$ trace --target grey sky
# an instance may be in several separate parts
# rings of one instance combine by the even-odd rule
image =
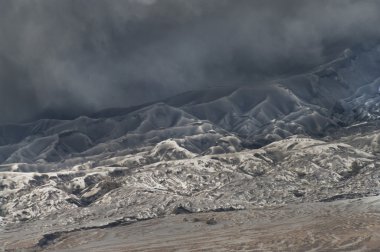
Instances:
[[[161,98],[187,90],[218,85],[259,85],[260,80],[302,71],[325,61],[347,46],[379,37],[378,25],[380,21],[380,1],[370,0],[182,0],[67,0],[60,1],[42,0],[2,0],[0,4],[0,122],[17,121],[29,119],[48,110],[53,117],[61,114],[74,115],[109,107],[129,106]]]

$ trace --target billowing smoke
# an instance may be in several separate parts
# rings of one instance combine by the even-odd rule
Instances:
[[[220,85],[258,85],[264,80],[303,71],[328,60],[347,46],[377,38],[380,33],[378,27],[380,20],[380,1],[374,0],[174,0],[71,0],[59,1],[37,0],[6,0],[0,2],[0,122],[28,120],[44,113],[54,117],[77,115],[104,108],[134,105],[161,98],[187,90]]]

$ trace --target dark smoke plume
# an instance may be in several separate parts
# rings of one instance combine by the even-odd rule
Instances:
[[[44,113],[54,117],[73,116],[109,107],[129,106],[161,98],[187,90],[220,85],[259,85],[260,81],[303,71],[329,60],[346,47],[377,38],[379,34],[378,27],[380,20],[380,1],[372,0],[166,0],[67,0],[61,1],[39,0],[5,0],[0,2],[0,122],[28,120]]]

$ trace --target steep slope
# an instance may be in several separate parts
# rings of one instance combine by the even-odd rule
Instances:
[[[353,50],[347,49],[341,57],[306,74],[286,78],[268,83],[259,84],[237,88],[229,94],[222,97],[216,96],[212,99],[200,100],[195,99],[196,103],[185,102],[179,106],[189,113],[194,115],[201,119],[208,120],[215,124],[244,138],[248,137],[254,143],[266,143],[296,134],[303,134],[313,136],[322,136],[330,129],[338,128],[342,125],[347,125],[362,120],[378,118],[373,116],[379,110],[377,106],[380,70],[380,45],[367,48],[357,48]],[[225,94],[227,89],[217,92]],[[172,100],[166,101],[170,104]],[[368,114],[366,110],[371,110]]]

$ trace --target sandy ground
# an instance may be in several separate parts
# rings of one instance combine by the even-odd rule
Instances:
[[[97,228],[64,233],[50,240],[42,248],[36,245],[46,231],[38,233],[24,229],[3,231],[0,235],[0,243],[4,251],[16,251],[23,248],[27,251],[380,251],[380,197],[370,197],[361,199],[345,200],[327,203],[319,203],[291,205],[272,209],[253,209],[238,211],[174,215],[110,228]]]

